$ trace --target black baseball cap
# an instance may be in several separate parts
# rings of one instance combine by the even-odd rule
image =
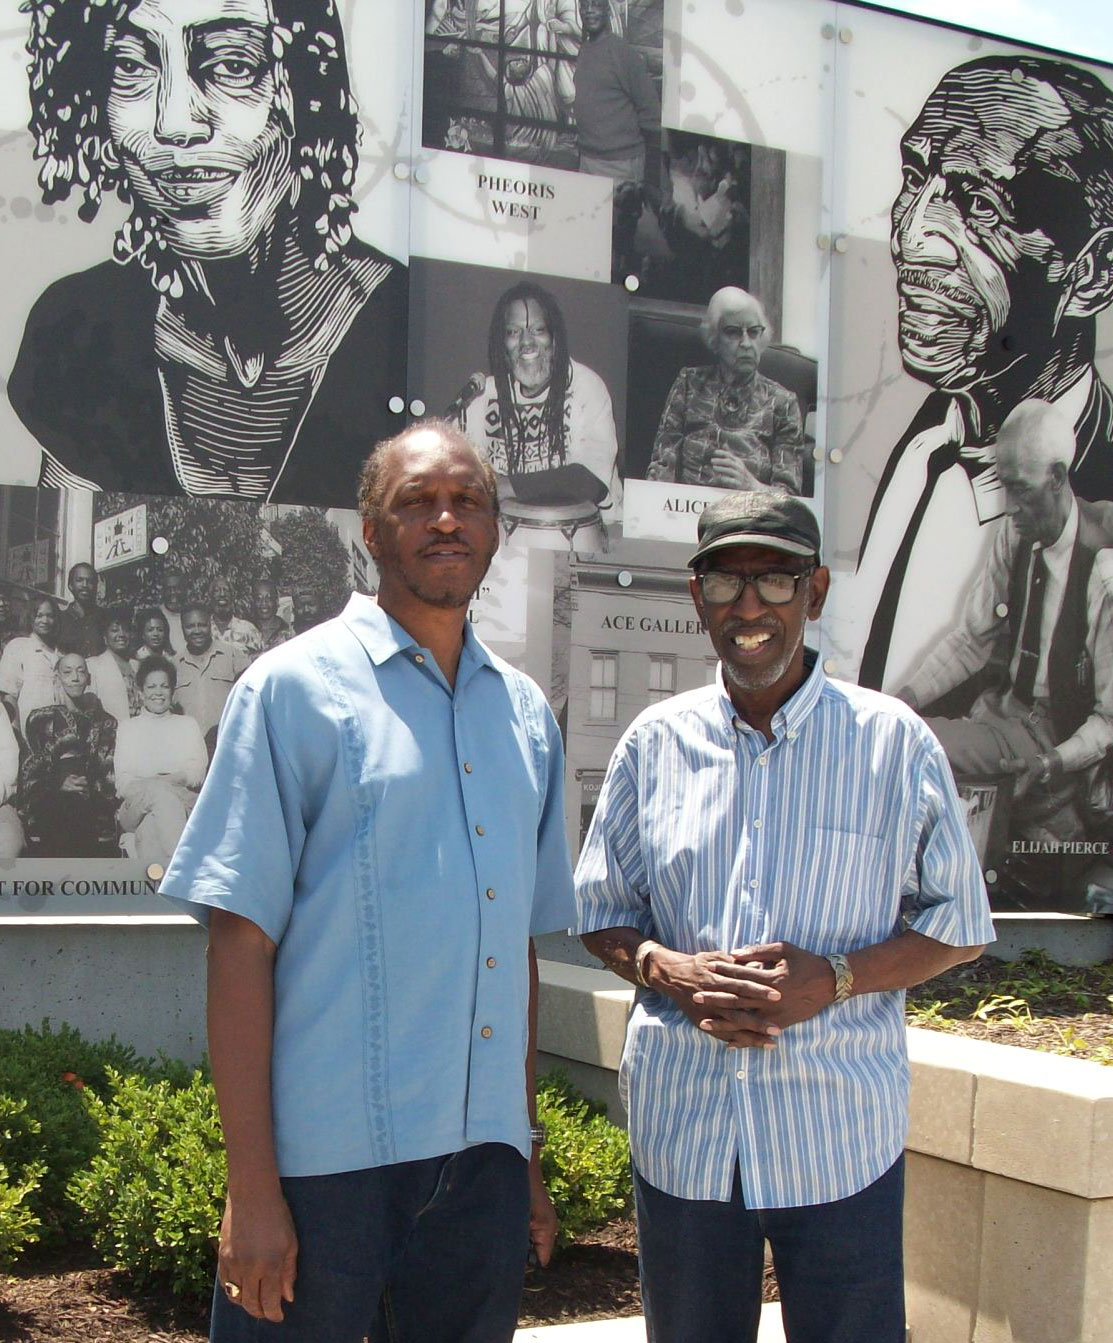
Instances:
[[[744,545],[762,546],[794,555],[818,558],[821,538],[818,523],[813,513],[799,498],[782,490],[732,492],[705,509],[698,523],[698,547],[688,561],[689,567],[695,567],[705,556],[726,548]]]

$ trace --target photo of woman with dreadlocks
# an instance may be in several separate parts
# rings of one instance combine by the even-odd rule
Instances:
[[[407,269],[353,234],[359,127],[336,0],[28,0],[31,120],[44,210],[77,196],[82,221],[125,209],[110,259],[51,283],[31,309],[7,390],[12,407],[42,449],[40,484],[161,494],[229,495],[261,501],[347,505],[367,445],[399,427],[387,404],[405,388]]]
[[[565,320],[555,295],[532,281],[523,281],[506,290],[498,299],[489,325],[487,358],[490,373],[474,375],[450,409],[469,438],[487,453],[499,479],[504,518],[521,520],[524,527],[543,525],[545,516],[515,507],[570,511],[548,515],[560,531],[575,519],[594,525],[617,521],[621,503],[617,436],[610,392],[598,372],[570,356]]]

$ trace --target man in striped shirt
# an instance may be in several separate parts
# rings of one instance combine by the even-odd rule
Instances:
[[[764,1239],[772,1245],[789,1343],[903,1343],[904,1319],[901,1229],[908,1079],[902,990],[976,955],[994,935],[984,885],[943,750],[920,719],[896,699],[829,679],[803,639],[806,622],[819,618],[830,583],[815,518],[800,500],[780,490],[730,494],[703,512],[692,567],[692,597],[722,663],[714,684],[651,706],[627,730],[612,759],[577,873],[580,931],[589,950],[639,989],[621,1066],[635,1172],[645,1310],[650,1343],[751,1343],[757,1337]]]

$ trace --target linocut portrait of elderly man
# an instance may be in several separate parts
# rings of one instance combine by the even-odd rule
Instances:
[[[872,619],[858,677],[865,684],[891,690],[944,632],[937,568],[941,551],[969,556],[968,577],[972,583],[985,557],[979,543],[1007,510],[996,468],[995,437],[1010,413],[1029,397],[1054,405],[1073,429],[1077,446],[1068,471],[1072,490],[1081,500],[1113,499],[1113,399],[1095,364],[1096,318],[1113,303],[1113,92],[1089,70],[1050,59],[1025,56],[993,56],[968,62],[945,73],[902,139],[903,183],[892,207],[891,250],[896,270],[899,347],[904,370],[930,390],[919,411],[890,454],[878,484],[861,548],[855,599]]]
[[[387,402],[405,389],[407,270],[352,234],[358,127],[337,6],[325,0],[30,0],[31,119],[44,203],[80,197],[80,218],[90,222],[112,193],[131,208],[108,261],[57,281],[42,294],[29,315],[8,390],[13,408],[42,447],[41,485],[231,496],[274,502],[347,503],[367,445],[398,425]]]

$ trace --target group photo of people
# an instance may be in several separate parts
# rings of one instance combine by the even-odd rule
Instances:
[[[145,868],[167,864],[206,775],[224,706],[235,682],[255,659],[334,614],[353,586],[365,585],[337,528],[355,525],[340,512],[298,508],[270,509],[234,501],[154,499],[103,493],[94,510],[107,525],[138,505],[146,508],[148,524],[165,542],[166,554],[98,570],[87,560],[72,562],[64,576],[64,597],[0,578],[0,759],[0,861],[8,865],[21,857],[136,858]],[[11,538],[21,523],[20,510],[31,490],[0,486],[0,525]],[[41,491],[55,506],[39,517],[65,528],[66,491]]]

